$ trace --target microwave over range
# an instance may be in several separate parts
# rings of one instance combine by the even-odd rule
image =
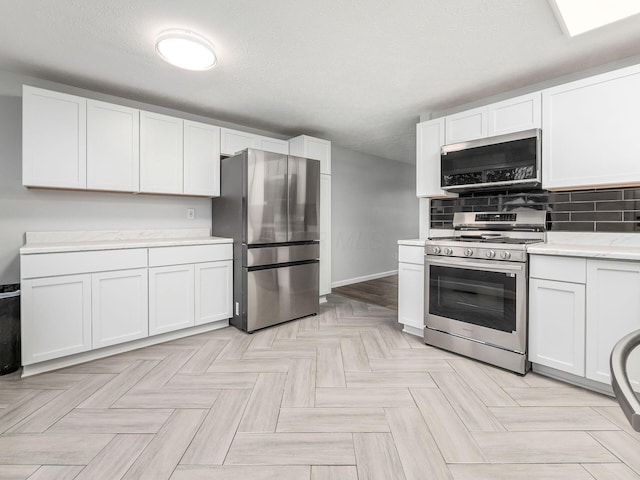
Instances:
[[[482,189],[501,188],[509,186],[528,187],[534,188],[540,186],[541,182],[540,166],[541,148],[541,129],[533,129],[524,131],[443,146],[441,150],[441,188],[452,192],[467,191],[473,189]]]

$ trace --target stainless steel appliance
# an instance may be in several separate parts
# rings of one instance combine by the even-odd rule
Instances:
[[[230,323],[248,332],[297,318],[318,313],[319,303],[319,215],[320,161],[250,149],[221,160],[221,196],[212,201],[212,235],[234,238],[234,315]]]
[[[539,186],[541,181],[540,169],[541,147],[541,129],[536,129],[443,146],[441,150],[441,186],[443,190],[456,191],[484,188],[498,188],[515,185],[531,187]]]
[[[545,211],[519,211],[503,213],[454,213],[454,237],[427,239],[425,261],[425,320],[424,343],[455,352],[523,374],[531,367],[526,357],[527,335],[527,280],[528,270],[526,244],[545,241]]]

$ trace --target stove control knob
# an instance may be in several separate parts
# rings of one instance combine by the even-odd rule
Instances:
[[[441,252],[441,248],[439,246],[435,246],[433,249],[433,253],[435,254],[439,254]]]
[[[444,249],[444,254],[446,255],[450,255],[454,252],[453,251],[451,248],[447,247],[445,248]]]
[[[500,258],[504,260],[507,260],[511,258],[511,253],[508,251],[504,251],[500,253]]]
[[[466,248],[464,251],[464,255],[468,257],[473,255],[473,250],[469,248]]]
[[[492,250],[490,250],[486,252],[486,257],[489,258],[494,258],[496,256],[496,252]]]

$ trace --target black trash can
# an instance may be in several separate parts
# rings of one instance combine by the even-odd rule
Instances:
[[[0,285],[0,375],[4,375],[16,371],[20,366],[21,361],[20,342],[20,284],[13,284],[11,285]]]

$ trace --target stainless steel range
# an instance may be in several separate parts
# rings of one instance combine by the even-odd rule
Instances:
[[[527,280],[528,270],[526,245],[545,241],[545,211],[524,210],[502,213],[454,213],[454,237],[432,238],[426,241],[425,272],[425,318],[424,341],[428,344],[474,358],[522,374],[529,370],[530,364],[527,360]]]

